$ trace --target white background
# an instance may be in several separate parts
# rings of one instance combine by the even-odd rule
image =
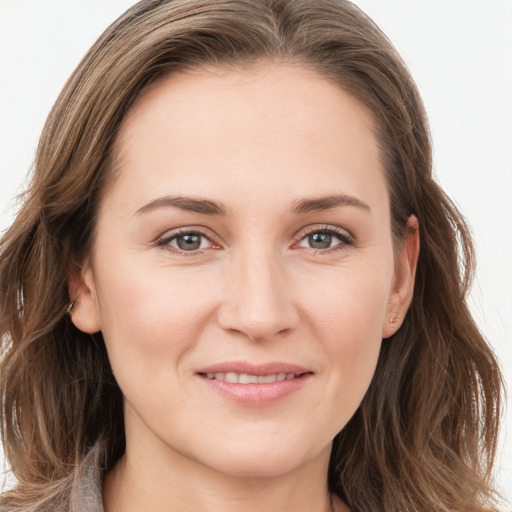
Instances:
[[[512,0],[355,0],[357,4],[380,25],[402,54],[418,84],[430,118],[435,151],[435,169],[439,180],[464,213],[473,228],[477,250],[477,276],[471,299],[471,306],[479,324],[500,358],[508,384],[509,394],[512,393],[512,292],[512,198]],[[133,0],[0,0],[0,232],[10,223],[16,204],[15,195],[22,191],[24,176],[31,163],[39,135],[47,114],[70,73],[104,28],[132,4]],[[512,413],[508,411],[503,432],[498,475],[499,487],[512,500]]]

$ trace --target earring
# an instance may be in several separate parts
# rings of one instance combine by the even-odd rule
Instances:
[[[72,316],[71,315],[71,313],[75,305],[76,301],[76,299],[74,299],[74,300],[70,302],[68,306],[66,311],[66,315]]]
[[[389,319],[389,321],[391,324],[395,324],[399,318],[399,315],[398,314],[393,317]]]

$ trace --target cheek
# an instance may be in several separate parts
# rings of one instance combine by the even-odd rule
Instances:
[[[382,340],[382,328],[385,321],[391,280],[391,271],[383,278],[377,267],[368,266],[364,272],[354,272],[353,268],[344,272],[339,271],[324,283],[323,290],[310,294],[306,307],[310,318],[310,324],[315,338],[321,341],[330,369],[330,376],[326,395],[330,397],[330,404],[336,412],[336,418],[340,425],[344,425],[350,418],[361,402],[373,377],[378,359]]]
[[[208,296],[208,288],[202,288],[198,279],[185,272],[173,272],[167,269],[142,265],[137,267],[121,259],[114,264],[109,264],[108,269],[98,268],[98,281],[102,285],[98,290],[103,334],[114,373],[123,389],[132,387],[131,382],[145,383],[150,374],[154,383],[168,387],[170,378],[180,381],[180,361],[184,354],[195,346],[211,309],[212,300]]]
[[[334,346],[341,350],[362,350],[364,346],[376,339],[380,342],[392,283],[392,264],[382,259],[373,264],[341,266],[321,276],[317,276],[314,289],[309,284],[309,293],[304,292],[308,284],[304,282],[304,290],[298,293],[307,298],[304,304],[304,314],[309,316],[316,327],[324,333],[319,337],[335,341]]]

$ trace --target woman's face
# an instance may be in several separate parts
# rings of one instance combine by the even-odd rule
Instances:
[[[363,106],[337,86],[305,68],[289,65],[262,64],[239,72],[215,68],[174,75],[157,84],[134,107],[122,126],[117,148],[117,174],[102,198],[91,260],[69,287],[79,295],[72,321],[85,332],[102,331],[114,373],[125,398],[127,450],[157,459],[176,460],[234,475],[273,476],[328,458],[332,439],[356,411],[372,379],[382,340],[396,329],[409,304],[414,276],[415,242],[405,241],[400,264],[396,265],[391,236],[389,197],[370,118]]]

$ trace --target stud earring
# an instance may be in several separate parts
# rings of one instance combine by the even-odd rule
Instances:
[[[389,320],[391,324],[395,324],[399,318],[399,317],[398,313],[397,315],[389,319]]]

